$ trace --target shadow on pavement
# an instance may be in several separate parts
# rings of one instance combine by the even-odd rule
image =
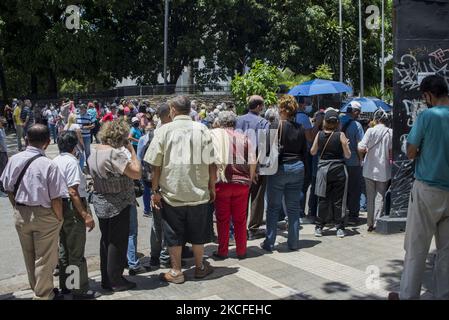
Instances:
[[[238,271],[238,267],[224,267],[212,266],[214,270],[214,272],[206,277],[201,279],[196,279],[194,276],[195,268],[191,268],[191,269],[185,271],[184,274],[186,281],[202,281],[215,280],[235,273]]]

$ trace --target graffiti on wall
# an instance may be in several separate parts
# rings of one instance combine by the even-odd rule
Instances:
[[[432,73],[441,76],[449,86],[449,49],[442,49],[440,48],[428,54],[425,59],[417,59],[416,52],[404,54],[395,69],[399,76],[397,83],[404,91],[409,91],[418,90],[420,82],[419,73]]]

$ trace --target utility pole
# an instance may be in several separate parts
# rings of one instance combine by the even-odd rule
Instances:
[[[360,69],[360,96],[363,97],[364,95],[364,84],[363,65],[363,50],[362,31],[362,9],[361,0],[359,0],[359,49]]]
[[[340,35],[340,74],[339,81],[342,82],[343,82],[343,39],[343,28],[342,9],[342,0],[339,0],[339,17]]]
[[[384,9],[385,3],[384,5],[384,0],[382,0],[382,9],[381,7],[382,13],[382,17],[381,26],[382,30],[381,35],[381,88],[382,100],[384,99],[385,83],[385,39],[384,20]]]
[[[164,76],[164,93],[166,93],[167,86],[168,82],[167,77],[167,70],[168,50],[168,28],[169,8],[169,0],[165,0],[165,8],[164,29],[164,72],[163,70]]]

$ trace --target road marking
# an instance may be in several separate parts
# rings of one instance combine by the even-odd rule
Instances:
[[[225,300],[217,295],[213,295],[211,296],[210,296],[199,299],[197,300]]]
[[[293,296],[297,296],[300,300],[304,299],[299,297],[302,293],[302,292],[291,288],[271,278],[265,276],[257,272],[239,265],[235,265],[228,268],[237,268],[238,270],[234,275],[260,288],[281,299]]]
[[[379,285],[377,289],[367,287],[367,282],[369,275],[365,272],[349,266],[302,251],[289,254],[275,252],[269,257],[276,260],[290,265],[330,281],[344,284],[353,289],[365,294],[373,294],[387,298],[389,291],[385,290],[387,284],[385,282],[382,278],[378,277]]]

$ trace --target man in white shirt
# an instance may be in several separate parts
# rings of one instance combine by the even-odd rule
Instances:
[[[391,178],[391,161],[390,163],[392,148],[392,130],[387,127],[389,120],[389,116],[382,110],[375,112],[374,119],[376,123],[375,128],[369,128],[363,138],[358,145],[358,150],[361,158],[364,157],[363,176],[365,178],[367,199],[368,225],[368,231],[371,232],[375,229],[377,219],[383,214],[384,208],[384,198],[388,187],[388,183]]]
[[[76,133],[72,131],[67,131],[60,136],[58,140],[58,146],[61,154],[52,161],[57,165],[67,184],[68,191],[63,197],[63,210],[64,220],[60,234],[60,243],[59,262],[60,272],[59,276],[60,286],[62,293],[72,292],[74,299],[95,299],[101,295],[97,292],[89,290],[87,267],[86,260],[84,254],[86,239],[86,227],[90,231],[95,227],[95,223],[89,209],[87,201],[86,181],[77,160],[75,156],[75,148],[78,143],[78,139]],[[68,277],[72,275],[80,275],[73,283]],[[74,266],[77,272],[73,273]]]

